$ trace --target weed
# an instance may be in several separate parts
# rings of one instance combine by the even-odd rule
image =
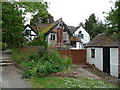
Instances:
[[[24,76],[25,78],[38,77],[43,77],[54,72],[58,72],[68,69],[71,63],[71,59],[67,57],[63,58],[57,50],[49,50],[41,49],[37,52],[30,52],[26,54],[23,51],[23,53],[18,51],[18,50],[13,51],[13,59],[20,64],[20,65],[24,72]]]

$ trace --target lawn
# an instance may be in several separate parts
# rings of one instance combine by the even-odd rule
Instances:
[[[64,78],[60,77],[40,77],[38,78],[33,78],[29,81],[32,83],[32,86],[30,87],[35,88],[119,88],[116,86],[101,80],[89,79],[80,79],[72,78],[62,77]]]

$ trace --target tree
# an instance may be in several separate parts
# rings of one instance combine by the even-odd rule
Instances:
[[[24,42],[24,33],[23,35],[24,27],[24,23],[25,23],[23,15],[27,13],[26,12],[34,13],[33,14],[34,16],[36,12],[43,13],[42,15],[44,16],[49,14],[49,12],[47,12],[47,8],[48,8],[47,2],[40,1],[42,2],[31,2],[33,3],[29,2],[2,2],[2,31],[3,35],[2,36],[3,42],[4,42],[8,45],[10,46],[17,47],[23,42]]]
[[[100,33],[105,32],[103,31],[107,28],[106,27],[102,22],[103,21],[98,21],[96,18],[95,14],[94,13],[90,15],[88,19],[86,19],[85,26],[85,28],[90,35],[91,39],[92,39],[97,35]]]
[[[33,17],[30,21],[30,25],[34,25],[36,23],[50,23],[54,22],[54,20],[52,16],[47,12],[43,13],[38,12],[37,14],[33,16]],[[46,15],[45,16],[45,14],[46,14]]]
[[[83,26],[81,27],[85,28],[85,24],[81,22],[80,22],[78,26]]]
[[[112,37],[119,38],[120,36],[120,1],[116,1],[115,3],[115,7],[113,10],[112,8],[110,12],[109,12],[107,17],[106,18],[106,24],[108,28],[107,32],[108,34],[112,34],[114,36]]]
[[[23,33],[22,35],[23,28],[24,22],[23,24],[24,17],[22,17],[22,11],[17,9],[19,8],[16,6],[16,3],[6,2],[2,2],[2,31],[3,35],[2,36],[3,42],[7,43],[9,46],[18,46],[23,40]]]

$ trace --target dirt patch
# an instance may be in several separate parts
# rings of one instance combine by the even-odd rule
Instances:
[[[73,64],[72,67],[75,73],[77,73],[78,78],[85,79],[102,79],[100,77],[93,73],[89,72],[90,71],[83,69],[85,68],[81,68],[85,65],[81,64]]]
[[[77,78],[77,76],[78,78],[77,73],[73,72],[56,72],[58,73],[53,73],[47,76],[50,77],[68,77]]]
[[[87,71],[91,74],[93,75],[93,79],[97,79],[94,77],[99,77],[97,78],[108,82],[118,86],[120,87],[120,78],[115,77],[108,74],[99,70],[93,66],[89,65],[81,64],[75,64],[77,65],[73,65],[73,67],[75,71],[77,74],[81,75],[81,73],[79,73],[79,69],[81,68],[85,70],[86,71]],[[88,73],[84,73],[84,76],[86,76],[86,78],[89,78],[89,75],[85,75]]]

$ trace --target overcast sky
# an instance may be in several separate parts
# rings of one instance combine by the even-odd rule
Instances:
[[[62,18],[65,23],[70,26],[78,26],[79,23],[82,22],[84,23],[86,18],[87,20],[88,18],[90,15],[90,14],[95,13],[96,16],[99,17],[99,20],[103,20],[103,16],[104,16],[102,12],[107,12],[111,10],[112,3],[110,3],[111,0],[42,0],[45,1],[50,2],[48,11],[50,12],[53,17],[54,15],[54,19],[56,20],[60,18]],[[113,1],[115,2],[115,0],[112,0]]]

